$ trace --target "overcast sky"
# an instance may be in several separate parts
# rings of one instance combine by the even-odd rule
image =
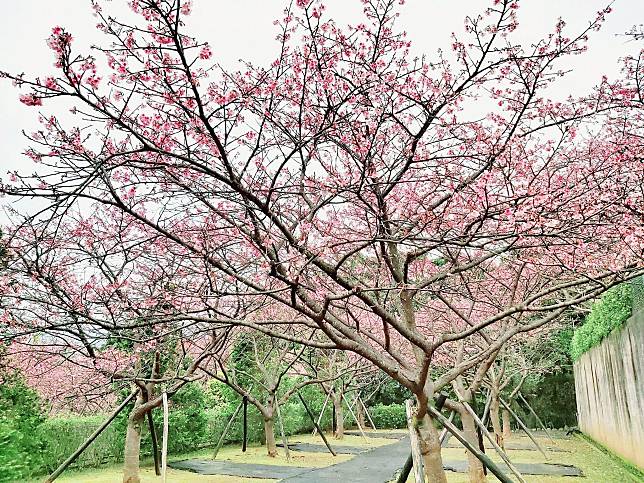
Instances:
[[[103,36],[93,26],[98,22],[92,14],[89,0],[20,0],[3,2],[0,20],[0,70],[42,75],[53,71],[53,55],[44,43],[54,25],[64,26],[75,36],[74,49],[88,51],[91,44],[101,43]],[[246,59],[262,65],[273,60],[277,54],[276,31],[271,21],[279,17],[287,1],[279,0],[195,0],[194,10],[187,23],[188,31],[199,39],[211,43],[217,61],[228,67],[235,68],[239,59]],[[616,35],[628,30],[635,24],[644,20],[644,0],[616,0],[603,30],[592,37],[588,53],[574,59],[574,73],[558,85],[554,96],[584,91],[594,85],[603,73],[613,78],[618,72],[618,58],[624,54],[636,52],[640,46]],[[451,32],[462,33],[464,16],[481,12],[493,2],[486,0],[408,0],[400,10],[399,27],[407,31],[417,53],[426,53],[431,56],[439,47],[449,47]],[[553,29],[558,17],[565,19],[573,34],[583,29],[599,10],[607,5],[607,0],[524,0],[519,11],[520,27],[516,37],[526,42],[537,40]],[[36,126],[36,110],[18,103],[18,91],[3,80],[0,84],[1,113],[0,120],[0,178],[5,178],[8,169],[29,173],[35,168],[22,154],[26,145],[20,130],[32,131]],[[338,24],[357,23],[361,20],[361,0],[327,0],[327,14],[335,19]],[[116,14],[127,10],[127,0],[111,0],[104,3],[106,10]]]

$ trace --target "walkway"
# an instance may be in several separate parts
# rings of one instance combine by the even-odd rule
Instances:
[[[338,482],[351,483],[384,483],[392,480],[404,464],[410,452],[409,437],[403,437],[397,441],[373,449],[357,448],[351,451],[349,447],[342,447],[346,452],[355,452],[356,456],[350,460],[326,467],[316,468],[238,463],[228,461],[188,460],[171,463],[170,467],[208,475],[225,475],[273,479],[277,479],[286,483],[334,483]],[[584,476],[579,469],[571,465],[551,463],[524,463],[516,462],[515,466],[525,475]],[[467,471],[467,462],[458,460],[444,460],[444,468],[449,471],[462,473]],[[321,451],[326,449],[315,445],[300,443],[289,445],[293,451],[311,451],[314,445],[316,450]],[[504,465],[500,465],[505,471],[510,472]]]

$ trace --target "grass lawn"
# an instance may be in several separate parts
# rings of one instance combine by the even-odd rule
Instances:
[[[544,434],[538,434],[536,439],[546,450],[549,460],[545,461],[540,451],[518,450],[509,450],[508,454],[512,462],[520,463],[559,463],[573,465],[581,469],[586,478],[536,475],[524,475],[525,480],[530,483],[641,483],[644,479],[630,470],[615,457],[596,447],[580,436],[563,437],[564,432],[555,432],[556,437],[553,444]],[[443,460],[466,460],[465,450],[458,448],[443,448],[442,453]],[[461,473],[447,472],[449,483],[468,483],[467,474]],[[511,441],[527,445],[531,444],[530,440],[522,434],[514,433]],[[486,454],[496,462],[502,461],[493,449],[486,449]],[[548,451],[547,447],[553,446],[568,452],[561,452]],[[490,483],[500,481],[488,472],[488,479]],[[411,474],[408,483],[413,483],[413,479]],[[514,475],[508,475],[514,480]]]
[[[243,463],[270,464],[283,466],[322,467],[350,460],[353,455],[339,454],[335,457],[328,452],[320,453],[299,452],[291,451],[291,460],[287,461],[283,448],[278,448],[279,455],[274,458],[268,457],[265,447],[258,444],[249,445],[246,452],[242,452],[240,444],[222,446],[217,457],[217,461],[230,461]],[[68,483],[118,483],[122,477],[122,465],[116,464],[97,469],[81,471],[67,470],[57,481]],[[230,476],[199,475],[194,473],[168,469],[168,482],[205,483],[261,483],[278,481],[269,479],[245,478]],[[327,435],[328,440],[331,445],[343,445],[361,447],[374,447],[392,443],[394,440],[383,438],[371,438],[365,439],[360,436],[347,435],[341,440],[335,440],[332,436]],[[154,474],[153,463],[151,459],[143,459],[141,466],[142,483],[160,482],[160,478]],[[212,449],[205,449],[186,454],[170,456],[168,461],[176,461],[186,459],[210,459],[212,455]],[[308,443],[322,445],[324,444],[319,435],[304,434],[288,437],[289,443]],[[45,478],[41,478],[30,483],[40,482]]]
[[[635,483],[644,481],[642,474],[630,469],[617,458],[579,436],[566,437],[558,431],[553,444],[543,433],[536,437],[544,447],[549,457],[547,462],[574,465],[582,470],[585,478],[545,476],[524,476],[528,483]],[[222,447],[216,460],[235,462],[313,467],[323,467],[349,460],[353,455],[340,455],[334,457],[328,453],[291,452],[292,460],[288,462],[281,447],[277,458],[268,458],[265,447],[258,445],[250,445],[246,452],[242,454],[241,447],[237,444]],[[104,468],[79,472],[69,471],[56,481],[63,483],[117,483],[122,480],[121,465],[111,465]],[[276,482],[277,480],[205,475],[200,475],[189,472],[169,469],[167,481],[179,483],[257,483]],[[360,436],[346,435],[342,441],[329,438],[331,445],[337,445],[363,447],[376,447],[391,443],[395,440],[380,438],[371,438],[365,439]],[[509,456],[513,462],[530,463],[545,463],[541,452],[525,450],[509,450]],[[141,473],[143,483],[160,483],[160,478],[155,476],[151,460],[143,460]],[[443,448],[443,460],[465,460],[466,456],[463,448]],[[213,451],[209,449],[188,454],[170,457],[171,461],[193,458],[210,459]],[[289,443],[303,442],[301,443],[323,444],[320,437],[306,434],[289,437]],[[467,474],[447,472],[449,483],[467,483]],[[510,441],[530,445],[529,439],[521,434],[515,433]],[[487,453],[494,461],[500,461],[494,450],[488,448]],[[547,451],[547,448],[554,446],[566,452]],[[499,481],[493,476],[488,474],[488,481],[491,483]],[[407,481],[413,483],[413,474]],[[348,478],[344,483],[351,483]]]

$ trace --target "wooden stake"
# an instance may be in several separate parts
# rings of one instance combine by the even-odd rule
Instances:
[[[45,483],[50,483],[60,476],[60,475],[69,465],[75,461],[78,456],[84,452],[84,451],[110,424],[127,405],[138,393],[138,389],[130,394],[108,418],[108,419],[87,438],[72,455],[65,460],[45,481]]]
[[[243,396],[242,402],[243,404],[243,435],[242,448],[242,452],[245,452],[247,449],[247,418],[248,404],[248,400],[247,396]]]
[[[481,420],[485,425],[489,415],[492,400],[491,393],[489,390],[486,399],[486,403],[484,409],[483,415],[481,419]]]
[[[157,435],[152,416],[152,410],[147,412],[147,419],[150,433],[151,437],[152,446],[155,471],[155,476],[161,476],[160,467],[159,455]]]
[[[517,422],[521,428],[527,435],[542,454],[547,461],[549,458],[541,446],[533,436],[527,427],[514,411],[510,407],[502,398],[498,398],[500,402],[504,407],[514,418]]]
[[[501,469],[486,455],[477,448],[471,444],[451,422],[437,410],[433,406],[428,406],[428,411],[432,417],[436,419],[468,449],[473,454],[485,465],[489,468],[492,473],[503,483],[513,483],[511,479],[501,471]]]
[[[442,447],[443,443],[447,441],[448,437],[451,433],[448,432],[446,428],[444,428],[440,436],[440,443]],[[452,422],[455,415],[455,411],[451,411],[447,421]]]
[[[274,402],[278,418],[282,440],[285,450],[285,454],[287,458],[287,462],[291,460],[290,451],[289,452],[288,441],[284,429],[284,427],[278,400],[276,396],[274,396]]]
[[[550,440],[554,445],[554,441],[550,433],[542,421],[536,413],[531,406],[523,396],[521,392],[518,392],[518,395],[521,400],[526,406],[536,419]]]
[[[424,467],[420,445],[420,443],[416,429],[415,418],[413,414],[413,405],[412,401],[408,399],[405,403],[408,429],[410,434],[410,439],[412,459],[412,465],[414,470],[415,480],[416,483],[425,483]]]
[[[322,438],[326,446],[334,457],[338,455],[335,452],[331,447],[326,438],[326,437],[316,421],[314,416],[303,398],[299,392],[297,394],[311,420]]]
[[[362,398],[359,397],[360,404],[361,404],[366,415],[371,425],[374,430],[378,430],[377,429],[373,421],[367,408],[362,399]]]
[[[365,441],[368,442],[368,440],[363,430],[361,425],[348,402],[343,392],[342,397],[343,399],[347,405],[349,411],[352,416],[356,422],[356,426],[357,425],[360,432]]]
[[[314,429],[312,433],[314,435],[315,435],[321,422],[323,415],[325,409],[330,397],[330,392],[327,394],[321,410],[319,416],[317,420],[317,424],[314,424]]]
[[[413,459],[412,454],[410,454],[405,462],[405,463],[397,479],[396,483],[406,483],[409,475],[413,467]]]
[[[239,412],[242,407],[243,403],[244,402],[240,402],[228,422],[224,429],[216,446],[213,455],[213,461],[216,457],[223,444],[225,437],[231,426],[235,418]]]
[[[169,417],[168,410],[168,399],[167,394],[165,391],[163,394],[163,434],[162,447],[161,462],[162,482],[166,483],[167,479],[167,457],[168,435],[168,421]]]
[[[495,440],[490,434],[486,427],[478,417],[475,412],[467,402],[462,402],[463,405],[468,412],[472,417],[474,421],[481,431],[486,437],[490,442],[503,461],[507,464],[508,468],[512,471],[521,483],[526,483],[524,478],[522,474],[516,469],[505,452],[498,445]]]

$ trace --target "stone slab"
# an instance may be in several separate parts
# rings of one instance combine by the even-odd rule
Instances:
[[[283,479],[295,476],[305,472],[311,471],[311,468],[301,467],[239,463],[227,461],[217,461],[192,459],[172,462],[167,465],[174,469],[190,471],[196,473],[206,475],[226,475],[252,478]]]
[[[322,444],[300,443],[289,443],[289,450],[294,451],[317,453],[329,453],[328,448]],[[352,446],[340,445],[331,444],[331,446],[334,451],[339,454],[359,454],[369,450],[369,448],[364,448]],[[283,447],[283,444],[278,444],[279,447]]]
[[[512,442],[505,442],[505,450],[537,451],[539,450],[533,445],[526,443]],[[456,441],[455,442],[452,437],[447,443],[442,446],[445,448],[464,448],[460,442]],[[569,452],[569,451],[555,447],[551,446],[544,446],[545,450],[553,452]],[[492,446],[487,440],[484,448],[494,451]]]
[[[397,432],[379,433],[365,432],[365,436],[369,438],[397,439],[401,439],[409,435],[407,432]],[[346,431],[343,433],[347,435],[358,436],[363,436],[359,431],[355,431],[351,430],[352,431]]]
[[[524,463],[512,462],[518,471],[525,475],[558,476],[566,476],[579,477],[583,476],[582,470],[572,465],[552,463]],[[448,460],[444,460],[443,465],[445,470],[461,473],[467,472],[468,465],[466,461]],[[509,475],[511,474],[509,469],[503,464],[499,464],[500,468]]]
[[[409,440],[406,438],[399,441],[362,452],[350,460],[324,468],[318,468],[308,472],[284,479],[284,483],[335,483],[339,482],[352,483],[382,483],[392,480],[399,469],[404,465],[410,450]]]

